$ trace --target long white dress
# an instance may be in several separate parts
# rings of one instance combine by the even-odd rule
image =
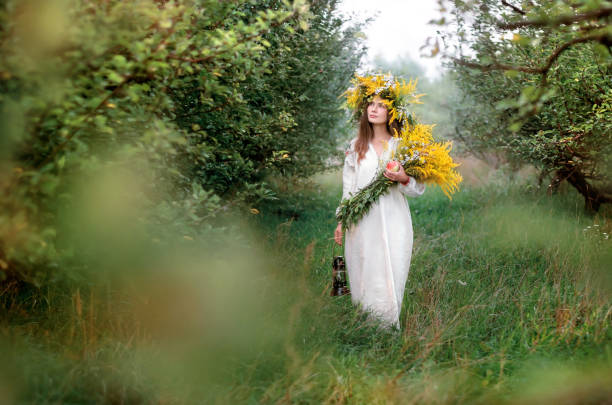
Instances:
[[[399,319],[405,287],[410,265],[413,241],[413,234],[410,210],[405,196],[415,197],[424,193],[425,185],[411,177],[407,185],[398,184],[393,186],[373,204],[368,213],[356,224],[347,229],[345,237],[345,258],[351,292],[352,302],[370,312],[389,326],[394,325],[399,328]],[[392,150],[397,146],[397,138],[392,138],[389,142],[389,147],[379,157],[371,143],[364,158],[358,162],[358,155],[354,149],[356,138],[352,140],[346,153],[343,171],[343,199],[347,198],[371,182],[380,167],[390,160]]]

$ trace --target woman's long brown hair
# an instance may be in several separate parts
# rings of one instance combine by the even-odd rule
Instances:
[[[373,127],[368,119],[367,108],[367,104],[366,104],[359,121],[358,137],[355,143],[355,150],[358,154],[358,162],[365,157],[369,144],[373,138],[374,134]],[[397,119],[393,123],[389,123],[389,116],[386,125],[387,125],[387,129],[391,135],[395,135],[395,130],[399,134],[401,127]]]

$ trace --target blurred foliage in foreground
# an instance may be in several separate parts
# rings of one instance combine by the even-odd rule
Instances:
[[[603,203],[612,203],[612,86],[611,76],[612,60],[612,2],[605,0],[545,0],[513,1],[483,0],[474,1],[452,0],[438,0],[443,14],[437,24],[451,26],[432,47],[432,53],[441,52],[450,59],[449,66],[463,97],[454,104],[453,116],[457,117],[455,138],[463,142],[477,154],[496,153],[504,154],[514,160],[533,164],[541,170],[541,181],[549,177],[551,191],[555,191],[561,182],[567,181],[583,195],[587,209],[597,211]]]
[[[179,234],[193,239],[213,229],[224,230],[214,218],[233,207],[249,208],[260,200],[275,198],[267,177],[300,173],[303,177],[324,168],[335,151],[336,138],[343,115],[337,97],[346,86],[362,52],[353,26],[345,24],[334,12],[337,1],[293,1],[141,0],[135,1],[7,0],[0,4],[0,279],[23,281],[39,287],[52,280],[72,278],[93,267],[94,254],[81,246],[83,232],[92,237],[87,246],[108,258],[134,236],[131,232],[145,232],[160,243]],[[126,231],[111,233],[113,221],[126,223]]]
[[[146,238],[131,237],[131,246],[110,257],[99,256],[100,265],[114,264],[120,271],[110,274],[110,281],[68,292],[48,288],[38,304],[10,294],[2,298],[11,310],[0,313],[0,403],[133,403],[195,404],[208,403],[451,404],[533,404],[544,405],[602,403],[611,396],[612,361],[611,298],[612,294],[610,221],[600,214],[594,218],[583,213],[581,197],[571,190],[554,200],[524,184],[508,184],[506,173],[499,173],[497,180],[480,188],[466,188],[450,202],[440,191],[428,190],[424,196],[410,200],[415,232],[414,253],[404,303],[401,334],[384,331],[350,305],[348,297],[336,299],[328,296],[334,210],[340,197],[340,178],[329,175],[322,181],[284,196],[280,204],[261,204],[262,214],[240,225],[251,247],[233,244],[212,248],[204,241],[181,239],[163,248]],[[109,229],[124,230],[121,220],[104,223]]]

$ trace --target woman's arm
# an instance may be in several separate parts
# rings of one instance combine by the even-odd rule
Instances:
[[[353,187],[356,173],[356,153],[354,150],[354,141],[351,141],[350,145],[345,152],[345,156],[342,175],[342,196],[341,200],[347,199],[351,197],[352,187]],[[339,206],[336,210],[336,215],[339,211]]]
[[[354,150],[354,142],[353,140],[345,152],[345,157],[342,176],[342,180],[343,188],[341,201],[350,198],[356,174],[356,154]],[[342,237],[343,235],[341,223],[339,223],[334,233],[334,239],[338,245],[342,245]],[[338,214],[340,208],[336,208],[336,214]]]

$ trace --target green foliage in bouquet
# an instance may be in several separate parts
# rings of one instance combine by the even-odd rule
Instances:
[[[383,176],[379,173],[372,182],[350,198],[342,200],[338,209],[336,216],[337,221],[342,224],[343,231],[358,223],[369,211],[372,206],[381,196],[387,192],[394,182]]]

